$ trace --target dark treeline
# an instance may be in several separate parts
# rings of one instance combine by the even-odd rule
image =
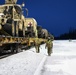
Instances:
[[[69,32],[62,34],[58,37],[55,37],[56,40],[63,40],[66,39],[64,40],[71,39],[76,39],[76,29],[70,29]]]

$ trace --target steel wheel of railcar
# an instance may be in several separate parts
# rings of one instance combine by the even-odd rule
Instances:
[[[16,44],[16,53],[19,53],[21,50],[20,44]]]
[[[0,56],[2,53],[2,48],[0,46]]]
[[[10,46],[11,53],[15,53],[15,51],[14,46]]]

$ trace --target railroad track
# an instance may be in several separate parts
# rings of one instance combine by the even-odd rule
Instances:
[[[5,58],[12,55],[16,54],[18,53],[7,53],[5,54],[0,55],[0,59]],[[22,52],[24,51],[20,51],[19,53]],[[28,50],[28,49],[27,48],[27,50]]]
[[[2,55],[1,54],[0,59],[5,58],[13,54],[5,54],[7,55]]]

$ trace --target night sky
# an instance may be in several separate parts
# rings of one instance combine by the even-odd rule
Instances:
[[[25,8],[28,8],[29,13],[28,17],[32,17],[36,19],[38,24],[39,25],[43,27],[44,28],[45,28],[51,33],[55,36],[57,36],[64,33],[69,31],[70,28],[76,28],[76,0],[18,0],[18,3],[21,4],[22,4],[23,1],[25,4]],[[1,0],[0,3],[0,4],[5,3],[3,1],[5,0]]]

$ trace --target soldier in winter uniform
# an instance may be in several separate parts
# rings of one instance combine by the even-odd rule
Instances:
[[[52,48],[53,46],[52,39],[51,41],[49,37],[46,42],[45,49],[47,46],[47,50],[48,56],[50,56],[52,52]]]
[[[38,38],[36,38],[34,42],[36,50],[36,53],[39,53],[40,51],[39,47],[40,49],[40,42]]]

